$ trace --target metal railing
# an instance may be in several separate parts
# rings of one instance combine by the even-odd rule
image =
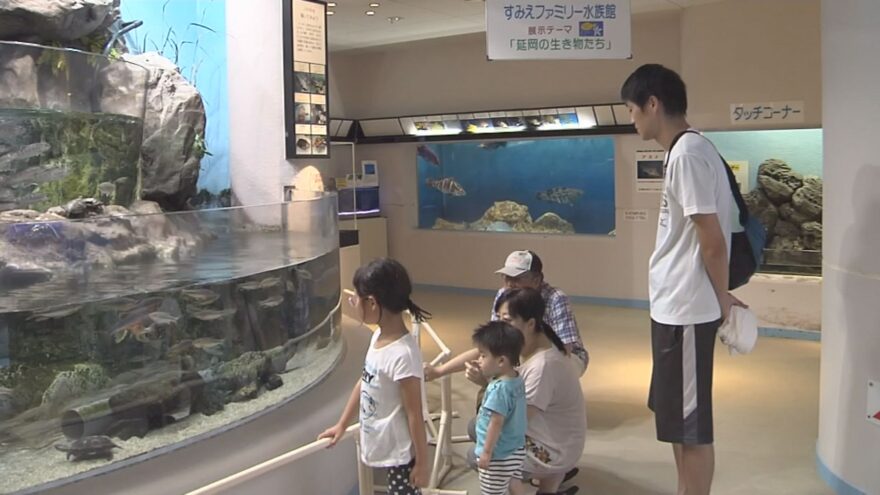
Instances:
[[[422,406],[430,444],[436,445],[428,487],[421,490],[424,495],[469,495],[467,490],[446,490],[440,488],[441,483],[452,467],[452,421],[457,415],[452,409],[451,386],[451,376],[445,376],[439,379],[441,404],[439,412],[431,413],[428,407],[426,389],[422,386]],[[326,449],[330,443],[330,439],[321,439],[303,446],[187,493],[187,495],[211,495],[219,493]],[[353,424],[347,428],[340,442],[354,436],[357,448],[359,495],[371,495],[377,492],[388,492],[387,486],[375,485],[373,479],[373,469],[360,462],[360,446],[358,438],[359,424]],[[412,318],[412,332],[421,344],[421,332],[426,333],[441,351],[430,363],[433,367],[451,357],[451,351],[428,322],[419,322]],[[354,295],[350,290],[344,290],[345,296]]]

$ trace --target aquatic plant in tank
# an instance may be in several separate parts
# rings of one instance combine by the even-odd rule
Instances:
[[[428,229],[553,234],[570,234],[614,235],[615,226],[614,142],[612,137],[558,139],[476,141],[418,145],[416,151],[419,203],[419,228]]]

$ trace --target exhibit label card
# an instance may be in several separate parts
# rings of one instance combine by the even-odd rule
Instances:
[[[327,94],[327,48],[326,3],[318,0],[282,0],[284,8],[284,40],[285,85],[286,155],[288,159],[310,157],[329,157],[329,104]]]

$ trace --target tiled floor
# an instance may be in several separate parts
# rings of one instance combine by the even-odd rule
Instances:
[[[717,467],[713,493],[739,495],[816,495],[833,493],[816,475],[815,460],[818,409],[819,343],[761,337],[755,351],[747,356],[731,357],[720,343],[716,349],[715,400],[716,456]],[[575,305],[574,309],[591,356],[590,368],[581,381],[588,410],[588,437],[578,476],[573,481],[584,495],[649,495],[674,494],[676,479],[671,448],[655,440],[653,418],[645,405],[651,365],[648,314],[641,310]],[[416,302],[436,315],[431,323],[455,354],[469,348],[472,328],[486,318],[492,302],[490,296],[459,295],[449,292],[423,292],[413,295]],[[464,416],[454,424],[454,434],[461,435],[473,411],[476,388],[459,375],[453,379],[454,407]],[[444,488],[469,490],[470,495],[479,494],[476,475],[462,467],[467,444],[456,445],[456,466],[446,479]],[[426,339],[422,347],[426,361],[435,355],[438,350]],[[433,403],[437,395],[436,384],[427,385]]]

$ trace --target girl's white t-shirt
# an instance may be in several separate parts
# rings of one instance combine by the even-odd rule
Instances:
[[[375,348],[381,329],[373,334],[366,357],[361,382],[360,411],[360,424],[361,458],[366,465],[374,467],[390,467],[408,464],[413,458],[413,445],[404,408],[402,404],[399,381],[407,378],[416,377],[423,381],[423,369],[420,349],[414,336],[408,333],[397,340],[381,348]]]

